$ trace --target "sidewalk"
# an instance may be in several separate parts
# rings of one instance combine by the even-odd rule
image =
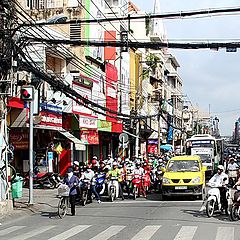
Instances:
[[[33,214],[42,214],[55,215],[57,211],[57,207],[59,199],[56,197],[57,193],[57,189],[34,189],[33,196],[33,200],[34,204],[33,205],[29,205],[28,203],[29,189],[25,188],[23,188],[23,196],[20,198],[15,200],[14,207],[10,214],[2,216],[0,216],[0,223],[4,222],[9,221],[14,218],[15,219],[19,217],[22,217]]]

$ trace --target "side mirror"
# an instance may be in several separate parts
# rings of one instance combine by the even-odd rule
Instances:
[[[164,168],[161,168],[161,170],[163,173],[166,172],[166,168],[162,167]]]
[[[207,167],[205,166],[203,166],[202,169],[203,171],[207,171]]]

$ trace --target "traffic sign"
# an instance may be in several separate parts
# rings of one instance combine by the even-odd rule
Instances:
[[[119,136],[119,140],[121,143],[125,143],[128,142],[129,139],[128,134],[124,133],[121,133]]]
[[[34,98],[34,88],[33,86],[25,85],[23,87],[22,85],[21,92],[21,99],[25,101],[32,101]]]

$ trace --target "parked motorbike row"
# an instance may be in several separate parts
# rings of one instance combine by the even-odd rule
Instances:
[[[38,172],[33,175],[33,188],[47,188],[52,189],[56,188],[60,185],[61,181],[59,174],[55,173],[46,172],[42,173]],[[23,183],[23,187],[29,188],[29,173],[28,173],[24,176]]]

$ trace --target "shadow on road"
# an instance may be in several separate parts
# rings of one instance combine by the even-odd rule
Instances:
[[[194,210],[190,210],[182,209],[184,210],[180,210],[184,213],[190,214],[192,216],[198,218],[207,219],[211,219],[207,216],[205,211]],[[225,222],[229,222],[233,223],[230,219],[228,215],[224,214],[220,213],[222,212],[216,212],[218,213],[214,213],[214,216],[213,214],[212,219],[217,219],[217,220]]]

